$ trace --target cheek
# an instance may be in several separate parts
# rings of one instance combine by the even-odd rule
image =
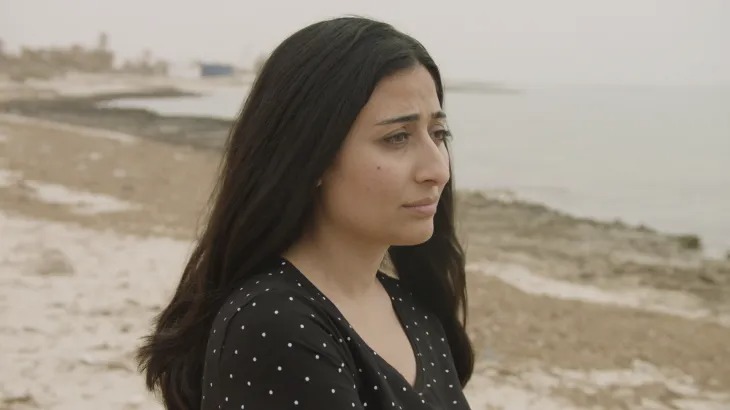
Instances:
[[[365,164],[357,169],[350,180],[355,182],[351,185],[358,190],[361,201],[369,206],[374,207],[381,205],[387,205],[392,201],[398,199],[393,197],[402,191],[400,173],[397,164],[389,164],[380,162],[376,163]]]
[[[332,204],[338,207],[337,213],[353,213],[367,219],[372,219],[396,209],[400,205],[404,182],[403,161],[392,161],[377,155],[369,156],[363,155],[356,158],[348,158],[348,162],[339,164],[332,186]]]

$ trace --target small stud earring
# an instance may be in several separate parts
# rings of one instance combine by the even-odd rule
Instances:
[[[317,182],[316,187],[320,187],[322,185],[322,181],[320,178]]]

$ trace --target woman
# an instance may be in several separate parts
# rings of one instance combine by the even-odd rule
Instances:
[[[150,390],[159,389],[168,409],[469,409],[462,390],[473,370],[473,352],[465,331],[466,309],[464,254],[455,234],[446,117],[442,110],[443,90],[438,68],[420,43],[386,24],[362,18],[348,17],[319,22],[302,29],[284,41],[264,64],[228,140],[209,221],[186,267],[170,304],[165,308],[138,355]],[[387,276],[380,268],[386,256],[394,270]]]

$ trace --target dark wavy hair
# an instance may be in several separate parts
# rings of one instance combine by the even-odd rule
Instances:
[[[156,319],[154,329],[137,352],[139,365],[150,391],[159,391],[167,409],[193,409],[199,407],[202,391],[201,383],[206,344],[213,319],[234,285],[254,273],[264,264],[281,254],[299,238],[313,210],[316,182],[333,161],[353,123],[379,81],[399,71],[421,65],[430,72],[443,107],[443,88],[439,70],[425,49],[418,41],[387,24],[362,17],[340,17],[309,25],[284,40],[267,59],[257,77],[227,140],[218,179],[211,198],[207,222],[188,261],[173,297]],[[465,255],[455,233],[453,184],[450,180],[443,191],[434,220],[434,235],[425,243],[414,246],[392,246],[387,254],[398,276],[422,305],[440,319],[446,333],[462,385],[467,383],[473,370],[474,357],[471,343],[466,333],[466,312]]]

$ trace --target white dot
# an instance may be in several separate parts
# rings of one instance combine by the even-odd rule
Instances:
[[[310,378],[307,376],[306,378],[305,376],[305,381],[308,382],[309,382]]]
[[[275,310],[274,313],[276,315],[278,315],[279,312],[277,311],[279,310]]]
[[[407,390],[406,387],[403,387],[402,390],[405,391]]]
[[[214,349],[213,352],[213,353],[217,353],[216,352],[217,349]]]
[[[335,389],[333,389],[335,388],[331,389],[331,393],[335,394],[333,393],[335,393]]]
[[[293,297],[289,297],[289,300],[292,301],[293,301]]]
[[[453,404],[457,404],[457,401],[455,400],[454,399]]]
[[[323,347],[327,348],[325,347],[327,346],[326,343],[323,343]]]
[[[374,390],[378,390],[378,386],[376,386],[378,385],[374,386]]]
[[[249,381],[247,381],[247,386],[251,386],[251,382]]]
[[[257,358],[255,357],[253,357],[253,361],[256,362],[257,360]]]
[[[269,395],[273,395],[273,390],[269,390]]]
[[[245,325],[242,325],[241,328],[241,330],[245,329]]]
[[[319,360],[317,359],[319,359],[319,355],[317,355],[319,354],[315,355],[315,359]]]
[[[298,405],[299,404],[298,400],[294,400],[293,404],[294,402],[294,405]]]
[[[228,398],[226,395],[225,400],[227,402],[228,402]]]
[[[278,371],[282,371],[282,367],[280,366],[278,366],[277,369]]]
[[[288,343],[287,345],[288,347],[292,347],[292,343]]]
[[[237,355],[238,354],[238,350],[236,350],[238,349],[234,350],[234,354]]]
[[[300,328],[302,328],[303,330],[304,326],[303,324],[302,324],[300,324]]]
[[[241,308],[239,307],[238,306],[237,311],[240,312]]]
[[[451,384],[450,383],[449,388],[453,388],[453,384]]]
[[[261,337],[266,337],[266,333],[264,332],[263,331],[261,335],[263,336]]]
[[[231,378],[233,378],[233,374],[231,373],[229,376],[229,378],[233,379]]]
[[[252,306],[256,306],[256,302],[254,302],[253,301]]]

